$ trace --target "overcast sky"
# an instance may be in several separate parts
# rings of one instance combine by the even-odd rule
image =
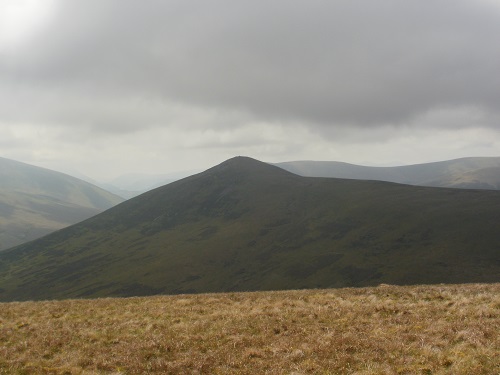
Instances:
[[[473,156],[500,156],[500,1],[490,0],[237,0],[0,0],[0,156],[67,172],[77,171],[102,181],[127,172],[162,173],[207,168],[239,154],[270,162],[294,160],[335,160],[367,165],[400,165]]]

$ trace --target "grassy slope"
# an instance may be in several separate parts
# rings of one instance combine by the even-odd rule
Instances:
[[[500,190],[500,167],[488,167],[462,173],[458,174],[452,174],[439,180],[439,184],[434,184],[437,186],[447,186],[459,188],[468,188],[472,187],[484,189],[493,189]]]
[[[132,374],[156,373],[167,374],[359,374],[422,374],[491,375],[500,372],[500,284],[484,285],[446,285],[402,287],[386,286],[376,288],[191,295],[139,298],[10,303],[0,304],[0,373],[39,374],[92,374],[99,373]]]
[[[19,244],[33,240],[49,233],[91,217],[123,201],[123,199],[86,182],[61,173],[33,166],[0,157],[0,251]]]
[[[41,237],[62,228],[86,219],[103,211],[101,209],[79,206],[68,202],[55,199],[50,197],[18,192],[0,192],[0,250],[4,250],[9,248]]]
[[[79,297],[148,295],[162,293],[187,293],[376,285],[382,282],[393,284],[499,282],[500,216],[500,193],[492,191],[475,191],[414,187],[380,182],[309,178],[304,178],[247,158],[236,158],[202,173],[155,190],[117,206],[96,217],[37,241],[0,254],[0,300],[13,300]]]

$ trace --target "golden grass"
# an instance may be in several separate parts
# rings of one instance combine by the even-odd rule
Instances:
[[[27,374],[93,374],[97,373],[136,374],[154,373],[189,374],[203,373],[220,374],[500,374],[500,284],[444,285],[406,287],[382,286],[373,288],[165,296],[137,298],[8,303],[0,304],[0,373]]]

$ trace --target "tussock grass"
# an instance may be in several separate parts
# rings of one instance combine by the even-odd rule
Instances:
[[[132,374],[156,373],[189,374],[201,373],[222,374],[500,374],[500,284],[471,284],[400,287],[384,285],[372,288],[188,295],[133,298],[0,303],[0,373],[37,374],[92,374],[99,373]]]

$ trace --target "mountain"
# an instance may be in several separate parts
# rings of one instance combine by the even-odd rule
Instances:
[[[422,186],[447,187],[469,189],[481,189],[500,190],[500,157],[471,157],[439,162],[393,167],[370,167],[332,161],[297,161],[278,163],[274,164],[293,173],[310,177],[326,177],[385,181]]]
[[[500,191],[419,187],[383,182],[301,177],[274,166],[244,157],[236,157],[202,173],[166,185],[129,200],[85,221],[37,240],[0,253],[0,301],[16,300],[144,295],[161,294],[314,288],[398,284],[500,282]]]
[[[68,175],[4,158],[0,158],[0,251],[40,237],[54,231],[91,217],[123,201],[123,199],[93,185]]]

